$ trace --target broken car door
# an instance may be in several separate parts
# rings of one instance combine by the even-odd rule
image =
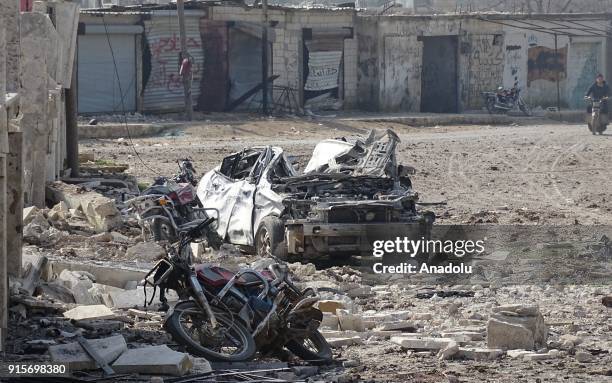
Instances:
[[[246,153],[239,167],[247,165],[249,170],[248,176],[243,179],[236,182],[237,192],[237,197],[229,221],[227,232],[230,242],[234,244],[252,246],[254,244],[253,214],[255,206],[255,196],[258,184],[262,174],[270,162],[272,155],[272,151],[270,147],[266,147],[257,150],[255,153]]]

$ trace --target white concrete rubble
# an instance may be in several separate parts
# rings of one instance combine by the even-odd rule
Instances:
[[[130,373],[153,374],[159,374],[181,376],[189,372],[193,366],[193,361],[189,354],[175,351],[164,345],[159,346],[153,346],[131,349],[123,353],[112,365],[116,373]]]
[[[74,342],[66,344],[49,346],[49,353],[52,361],[56,363],[66,363],[71,371],[80,370],[90,370],[98,368],[96,363],[82,347],[78,342]],[[87,340],[90,345],[107,363],[111,363],[127,350],[127,345],[122,335],[118,335],[106,338]]]

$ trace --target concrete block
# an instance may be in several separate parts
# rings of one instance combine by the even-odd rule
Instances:
[[[162,374],[169,375],[181,376],[189,372],[193,366],[192,358],[188,354],[179,352],[172,350],[165,345],[153,346],[134,349],[129,350],[124,353],[112,364],[112,368],[118,373]]]
[[[442,332],[440,335],[443,337],[451,338],[456,340],[460,342],[479,341],[483,341],[486,335],[480,332],[460,331],[454,332]]]
[[[90,319],[107,319],[115,317],[114,312],[104,305],[90,305],[86,306],[78,306],[74,308],[63,313],[63,315],[65,318],[77,320]]]
[[[328,328],[333,330],[337,330],[339,325],[339,320],[337,316],[333,314],[327,312],[323,312],[323,318],[319,327],[322,328]]]
[[[49,347],[49,353],[52,361],[58,363],[64,363],[68,364],[70,370],[90,370],[98,368],[95,361],[91,358],[78,342],[52,346]],[[122,335],[118,335],[106,338],[89,340],[88,341],[91,346],[107,363],[111,363],[127,350],[127,345]]]
[[[336,313],[338,309],[346,309],[344,302],[336,300],[320,300],[318,303],[318,307],[320,311],[334,314]]]
[[[338,309],[337,314],[339,322],[339,328],[344,331],[351,330],[361,332],[365,330],[365,328],[362,317],[358,315],[349,313],[347,310]]]
[[[548,333],[548,329],[541,314],[537,306],[519,305],[506,305],[493,308],[491,317],[487,324],[487,344],[489,348],[514,349],[525,349],[530,350],[545,347]]]
[[[385,331],[391,331],[396,330],[410,332],[417,332],[417,327],[415,323],[410,321],[393,321],[391,322],[384,322],[377,327],[376,326],[376,330]]]
[[[430,350],[439,350],[445,348],[451,344],[456,343],[453,339],[447,338],[429,338],[431,337],[420,338],[401,336],[391,337],[391,342],[399,345],[405,348],[410,349],[423,351]]]

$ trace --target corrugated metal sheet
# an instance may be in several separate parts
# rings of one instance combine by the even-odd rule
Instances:
[[[112,49],[117,67],[118,81],[106,34],[89,34],[78,36],[78,113],[121,113],[124,107],[126,112],[132,112],[136,110],[136,61],[135,34],[109,34]],[[122,105],[120,88],[124,96]]]
[[[178,20],[176,11],[167,11],[164,16],[159,10],[149,20],[145,21],[145,35],[149,46],[150,56],[150,73],[144,84],[144,98],[143,102],[145,111],[178,110],[184,108],[184,97],[182,80],[179,74],[179,61],[180,45]],[[193,103],[196,105],[200,92],[200,86],[204,56],[199,26],[200,16],[186,15],[187,50],[194,60],[192,68],[193,73],[192,92]]]

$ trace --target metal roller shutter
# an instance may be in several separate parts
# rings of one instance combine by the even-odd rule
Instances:
[[[137,86],[136,71],[136,58],[135,35],[127,33],[109,33],[110,40],[119,78],[117,76],[106,34],[91,33],[79,36],[78,41],[78,113],[121,113],[124,108],[126,112],[134,112],[136,108],[136,90]],[[120,88],[123,94],[123,106],[122,104]]]

